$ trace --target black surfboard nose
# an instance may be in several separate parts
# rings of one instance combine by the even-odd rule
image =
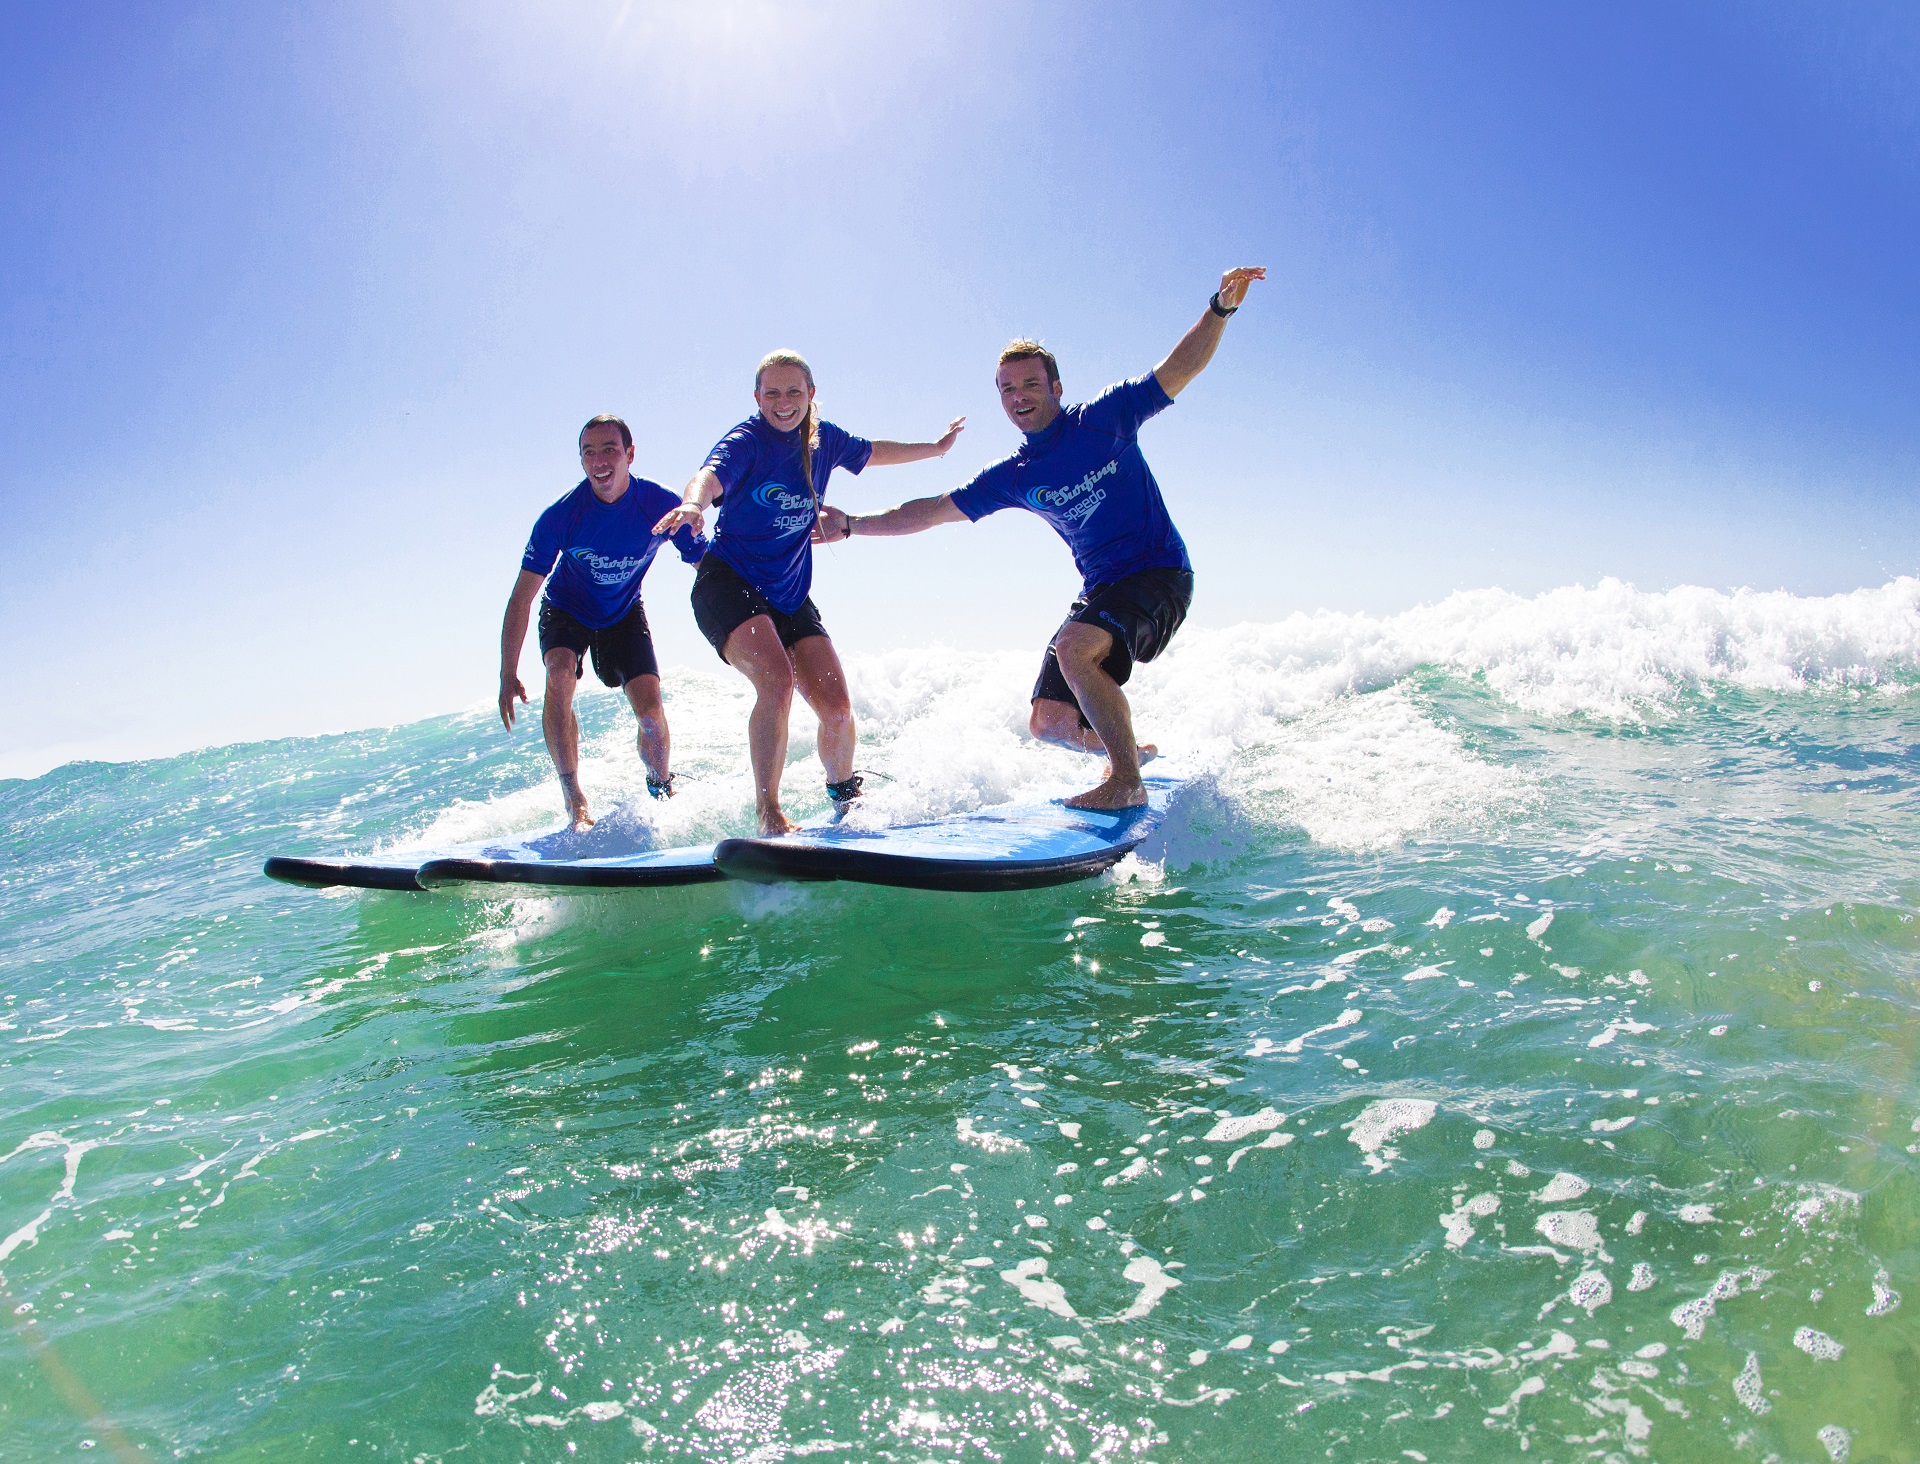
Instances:
[[[714,865],[728,878],[764,884],[798,881],[832,881],[841,877],[830,858],[823,860],[816,857],[827,851],[785,844],[780,839],[734,838],[720,841],[714,848]]]

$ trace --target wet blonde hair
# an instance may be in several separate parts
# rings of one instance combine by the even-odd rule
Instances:
[[[817,447],[819,419],[816,402],[809,401],[806,414],[800,425],[800,453],[803,479],[811,495],[817,500],[819,496],[814,488],[812,474],[813,454]],[[765,371],[771,367],[780,366],[796,367],[802,372],[810,390],[815,389],[815,381],[809,363],[795,351],[779,349],[765,355],[756,368],[755,381],[756,398]]]

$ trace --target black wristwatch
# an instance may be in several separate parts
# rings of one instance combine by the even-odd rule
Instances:
[[[1226,319],[1236,312],[1239,307],[1227,307],[1222,305],[1217,289],[1210,298],[1210,310],[1222,319]]]

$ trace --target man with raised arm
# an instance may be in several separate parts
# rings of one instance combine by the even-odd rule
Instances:
[[[634,453],[630,429],[620,418],[604,414],[589,420],[579,436],[579,456],[587,477],[538,516],[503,620],[498,707],[505,727],[513,729],[517,701],[529,699],[517,671],[534,601],[544,585],[537,635],[546,673],[542,726],[573,828],[582,832],[594,822],[578,779],[579,731],[572,701],[588,655],[602,683],[623,690],[638,720],[637,746],[646,769],[648,791],[657,798],[671,797],[670,742],[655,654],[641,596],[642,579],[664,539],[653,536],[654,523],[680,500],[668,488],[630,473]],[[671,538],[684,561],[697,564],[706,550],[706,538],[683,526]]]
[[[914,500],[877,515],[852,515],[831,506],[820,511],[822,539],[909,534],[1018,506],[1039,514],[1067,542],[1082,578],[1082,591],[1048,647],[1031,699],[1030,731],[1038,738],[1081,751],[1106,753],[1110,766],[1102,784],[1065,802],[1071,807],[1118,810],[1147,802],[1139,764],[1156,749],[1136,744],[1129,703],[1122,689],[1136,662],[1150,661],[1163,650],[1186,616],[1194,586],[1191,563],[1136,439],[1140,425],[1168,406],[1211,360],[1231,316],[1266,270],[1257,267],[1229,269],[1199,320],[1152,373],[1112,386],[1086,404],[1062,407],[1062,385],[1054,356],[1034,340],[1016,340],[1001,353],[995,379],[1004,411],[1026,439],[1020,448],[950,494]]]

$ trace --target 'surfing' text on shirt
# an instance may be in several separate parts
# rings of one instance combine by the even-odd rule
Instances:
[[[1019,451],[985,469],[951,497],[971,521],[1010,507],[1025,508],[1042,516],[1069,545],[1086,591],[1148,568],[1192,569],[1183,541],[1171,522],[1159,489],[1136,441],[1140,425],[1172,403],[1155,376],[1150,374],[1112,386],[1088,403],[1063,409],[1045,431],[1029,435]]]
[[[824,501],[830,475],[837,466],[858,475],[869,461],[873,444],[823,420],[817,424],[818,440],[812,456],[811,488],[801,474],[799,429],[781,433],[757,413],[728,432],[712,450],[705,463],[722,485],[712,551],[762,593],[775,608],[791,615],[808,598],[811,582],[811,536],[817,505]]]
[[[611,505],[600,501],[586,479],[544,511],[537,520],[523,556],[522,569],[546,577],[545,599],[583,624],[595,630],[620,621],[640,598],[643,577],[664,540],[652,534],[653,526],[681,500],[660,484],[629,474],[627,491]],[[677,551],[689,563],[697,563],[707,548],[707,540],[683,526],[671,536]]]

